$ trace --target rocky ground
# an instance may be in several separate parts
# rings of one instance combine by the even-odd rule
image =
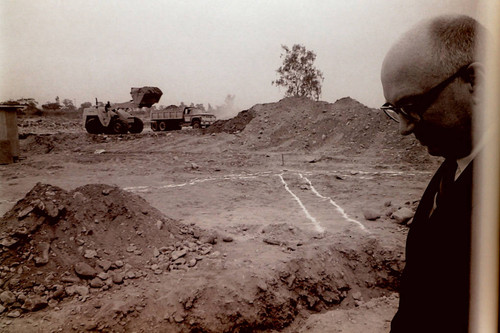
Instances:
[[[412,137],[399,137],[396,125],[379,112],[346,97],[334,103],[288,98],[275,103],[259,104],[205,130],[186,129],[172,132],[145,132],[134,135],[92,135],[85,133],[78,119],[20,117],[21,161],[1,166],[0,219],[0,329],[7,332],[97,331],[102,332],[248,332],[386,332],[397,305],[398,277],[404,265],[404,241],[409,223],[422,192],[439,161],[430,158]]]

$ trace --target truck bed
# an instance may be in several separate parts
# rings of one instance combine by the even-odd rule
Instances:
[[[152,111],[151,112],[151,120],[155,120],[176,119],[183,119],[183,111],[167,110],[162,110],[156,111],[158,110],[154,110]]]

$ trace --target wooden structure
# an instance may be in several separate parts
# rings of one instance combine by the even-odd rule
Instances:
[[[18,161],[20,156],[20,152],[16,112],[19,109],[23,109],[27,106],[21,105],[12,105],[0,104],[0,164],[9,164]]]

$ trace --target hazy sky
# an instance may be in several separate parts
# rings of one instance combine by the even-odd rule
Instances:
[[[122,102],[130,100],[130,87],[157,86],[164,92],[159,104],[197,103],[222,105],[227,94],[236,95],[235,104],[241,111],[258,103],[276,102],[284,96],[284,89],[271,85],[280,64],[281,45],[302,44],[317,54],[316,66],[325,76],[320,100],[334,102],[340,98],[349,96],[371,107],[377,107],[384,102],[379,75],[383,57],[394,41],[412,25],[423,18],[445,13],[462,13],[477,18],[474,0],[265,0],[156,0],[141,1],[129,0],[62,0],[58,1],[38,0],[0,0],[0,101],[32,97],[42,104],[48,101],[54,101],[57,96],[74,100],[77,106],[86,101],[94,102],[96,96],[101,101]]]

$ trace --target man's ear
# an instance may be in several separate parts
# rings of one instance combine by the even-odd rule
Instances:
[[[482,63],[478,62],[472,62],[467,68],[464,77],[465,81],[470,85],[469,88],[470,92],[475,98],[479,98],[482,89],[484,84],[484,67]]]

